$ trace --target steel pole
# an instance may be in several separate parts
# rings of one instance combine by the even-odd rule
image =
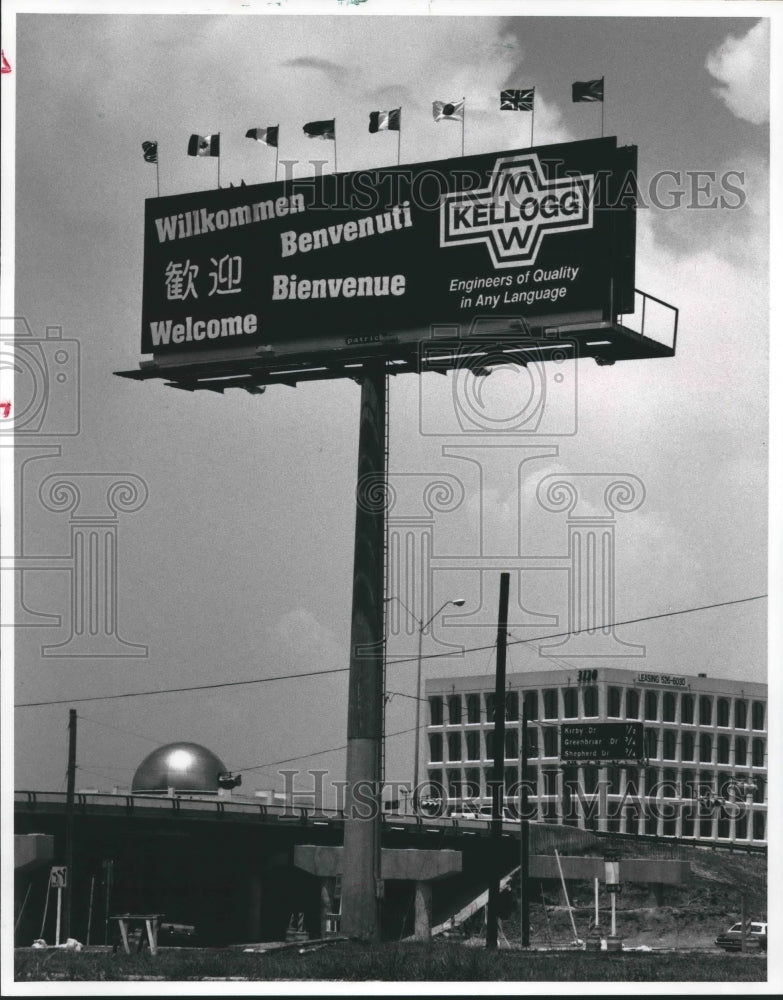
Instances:
[[[492,814],[490,836],[490,872],[488,894],[486,948],[496,950],[498,942],[498,909],[502,871],[502,853],[501,849],[502,833],[503,772],[505,752],[505,687],[508,604],[510,573],[504,571],[500,576],[500,589],[498,619],[495,698],[494,753],[492,779]]]
[[[414,770],[412,800],[414,813],[418,813],[419,796],[418,792],[419,776],[420,740],[421,679],[422,663],[423,623],[419,622],[419,629],[417,665],[416,698],[415,728],[414,737]]]
[[[346,788],[342,890],[342,932],[350,937],[373,941],[380,935],[379,902],[382,892],[380,877],[380,840],[381,818],[380,761],[383,707],[383,563],[386,495],[384,438],[386,381],[383,363],[365,365],[362,381],[359,437],[347,733]]]
[[[66,939],[71,936],[71,921],[74,880],[73,862],[74,856],[74,811],[75,789],[77,717],[76,709],[69,709],[68,740],[67,788],[66,801],[65,848],[66,881],[63,918],[63,932]]]
[[[522,776],[520,807],[521,815],[520,846],[521,851],[520,866],[520,899],[521,943],[523,947],[528,947],[530,943],[530,911],[529,846],[528,791],[527,780],[528,758],[528,707],[523,695],[522,732]]]

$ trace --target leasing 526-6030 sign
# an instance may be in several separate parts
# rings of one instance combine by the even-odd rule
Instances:
[[[149,199],[146,208],[142,352],[159,355],[260,345],[295,354],[322,347],[383,344],[421,339],[432,324],[469,323],[477,316],[523,317],[531,329],[632,308],[634,267],[635,147],[618,148],[613,137],[595,140],[345,174],[322,176]]]

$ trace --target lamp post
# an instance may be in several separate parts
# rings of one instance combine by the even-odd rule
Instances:
[[[465,604],[465,599],[454,599],[448,600],[425,622],[418,618],[399,597],[395,595],[384,599],[387,604],[396,599],[417,624],[418,628],[418,646],[416,692],[416,715],[414,737],[414,771],[412,797],[413,810],[417,812],[418,804],[418,791],[420,744],[421,679],[422,663],[422,645],[424,632],[431,622],[449,605],[460,607]]]

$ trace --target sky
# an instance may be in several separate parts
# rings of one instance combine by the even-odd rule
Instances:
[[[711,16],[682,16],[682,5],[657,5],[656,16],[622,17],[623,5],[601,7],[613,16],[534,16],[524,4],[495,5],[493,16],[454,16],[465,5],[434,5],[447,16],[373,15],[371,5],[323,4],[314,15],[285,4],[247,5],[244,15],[67,13],[16,4],[15,35],[3,24],[15,100],[15,145],[4,131],[4,171],[14,167],[15,242],[12,262],[3,244],[4,316],[24,317],[37,342],[56,326],[81,366],[46,411],[42,433],[17,442],[15,550],[32,559],[14,581],[29,615],[15,633],[13,702],[58,702],[13,711],[16,789],[65,790],[68,708],[78,709],[78,788],[128,787],[138,763],[157,746],[179,739],[203,743],[243,777],[242,791],[282,787],[279,762],[344,775],[359,386],[348,380],[270,387],[264,395],[191,393],[115,377],[139,363],[144,199],[155,196],[156,170],[142,159],[141,141],[157,140],[162,195],[214,187],[215,163],[186,156],[189,134],[222,133],[221,184],[273,180],[274,151],[244,138],[248,128],[280,124],[280,159],[297,161],[296,176],[311,176],[315,157],[332,169],[333,144],[304,137],[304,122],[335,117],[340,171],[395,163],[396,135],[367,133],[368,112],[402,106],[402,163],[458,156],[460,126],[432,120],[431,101],[466,98],[465,153],[491,152],[529,143],[529,116],[497,111],[501,88],[536,86],[535,144],[596,137],[600,130],[600,105],[571,103],[571,82],[605,76],[605,133],[638,147],[641,196],[657,183],[661,198],[638,212],[637,286],[681,310],[676,357],[599,367],[589,358],[575,363],[554,420],[576,419],[576,432],[457,455],[466,444],[448,423],[451,383],[436,375],[399,377],[390,389],[390,472],[406,517],[430,481],[446,480],[460,502],[432,516],[434,560],[483,554],[481,567],[434,571],[428,608],[464,598],[424,639],[424,654],[492,644],[499,572],[490,559],[508,552],[556,558],[568,552],[567,519],[542,507],[537,490],[545,476],[614,474],[642,484],[643,503],[616,516],[615,621],[625,621],[726,602],[745,602],[621,627],[615,634],[645,655],[564,661],[570,669],[601,665],[759,681],[767,679],[767,600],[768,579],[769,355],[769,24],[753,4],[710,6]],[[54,474],[103,492],[112,481],[130,480],[136,508],[112,515],[116,537],[119,656],[45,656],[42,648],[66,642],[71,628],[68,507],[43,499]],[[389,641],[387,734],[387,777],[411,778],[416,638],[405,615]],[[520,638],[563,630],[568,596],[559,572],[525,573],[523,597],[512,583],[512,632]],[[493,652],[484,650],[424,661],[424,677],[492,673]],[[509,672],[564,667],[529,644],[509,648]],[[725,208],[694,205],[718,193],[727,175],[742,192]],[[151,696],[110,697],[154,690],[257,680],[267,681]],[[692,192],[694,171],[716,177],[709,196]],[[268,678],[316,671],[324,675],[275,681]]]

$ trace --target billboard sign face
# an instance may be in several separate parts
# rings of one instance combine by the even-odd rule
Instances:
[[[562,761],[579,760],[641,760],[643,756],[643,723],[633,722],[629,723],[582,723],[561,725],[560,742],[560,756]]]
[[[433,325],[457,324],[467,329],[477,316],[519,320],[535,335],[561,323],[614,319],[614,314],[633,310],[636,147],[618,148],[613,137],[514,151],[483,154],[457,159],[152,198],[146,202],[142,352],[164,360],[186,357],[198,362],[242,352],[280,356],[302,356],[321,350],[393,356],[400,344],[421,342]]]

